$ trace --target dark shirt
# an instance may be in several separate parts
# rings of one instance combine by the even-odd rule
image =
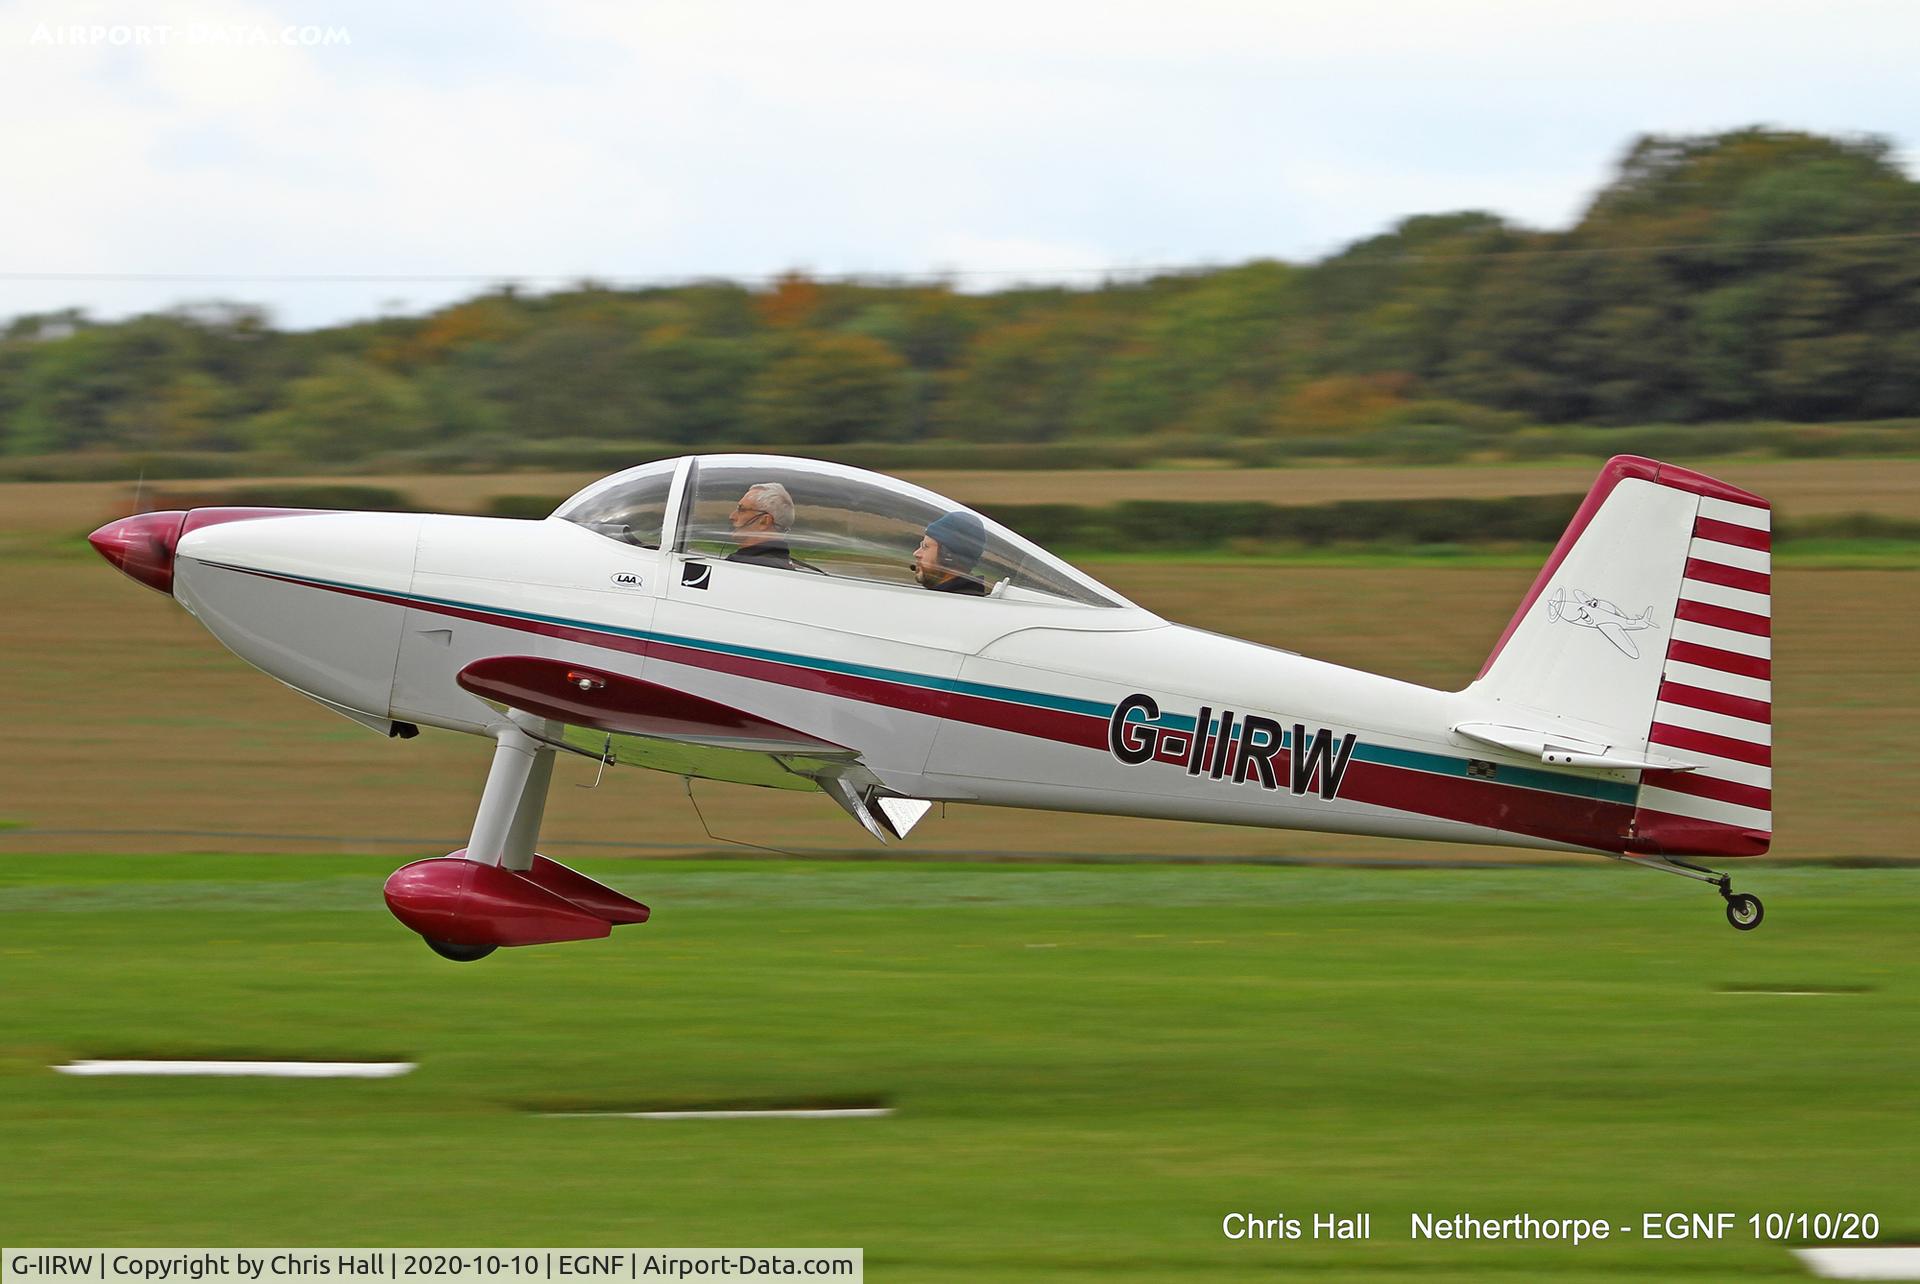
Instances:
[[[988,588],[982,581],[960,575],[953,575],[938,584],[928,586],[935,591],[966,595],[985,596]]]
[[[826,574],[818,568],[794,558],[789,545],[776,541],[768,541],[742,547],[729,554],[725,561],[819,574]]]
[[[793,560],[790,547],[783,542],[768,541],[739,547],[725,559],[729,561],[792,570],[800,569]]]

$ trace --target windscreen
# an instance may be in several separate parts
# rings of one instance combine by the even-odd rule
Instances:
[[[665,512],[678,460],[664,460],[630,469],[589,486],[560,507],[553,515],[637,547],[657,549],[661,546]]]
[[[696,461],[680,536],[681,551],[807,573],[906,586],[920,586],[912,564],[923,539],[934,537],[944,570],[979,582],[981,596],[1105,607],[1124,605],[1096,583],[1011,532],[951,501],[883,476],[806,461],[724,458]]]

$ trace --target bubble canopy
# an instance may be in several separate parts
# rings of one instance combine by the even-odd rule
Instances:
[[[592,484],[561,505],[554,516],[639,547],[735,561],[748,539],[760,542],[754,564],[775,573],[817,575],[920,590],[910,566],[928,527],[950,514],[963,515],[939,526],[948,570],[981,581],[986,598],[1102,608],[1130,606],[1124,598],[1000,524],[931,491],[888,476],[838,464],[779,456],[728,454],[658,461],[629,469]]]

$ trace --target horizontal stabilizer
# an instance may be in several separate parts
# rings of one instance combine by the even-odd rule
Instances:
[[[1687,771],[1697,769],[1695,764],[1660,754],[1624,750],[1580,737],[1522,727],[1482,722],[1463,722],[1451,728],[1457,735],[1518,754],[1538,758],[1544,765],[1623,770],[1652,770]]]

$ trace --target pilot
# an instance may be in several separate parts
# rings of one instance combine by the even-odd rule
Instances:
[[[929,525],[913,556],[912,569],[916,580],[923,586],[936,591],[969,595],[986,595],[986,584],[972,574],[985,549],[985,533],[982,521],[969,511],[955,511],[944,514]]]
[[[789,492],[781,483],[759,483],[748,488],[728,517],[733,537],[740,547],[727,556],[727,561],[791,570],[814,569],[797,563],[785,538],[793,524],[794,506]]]

